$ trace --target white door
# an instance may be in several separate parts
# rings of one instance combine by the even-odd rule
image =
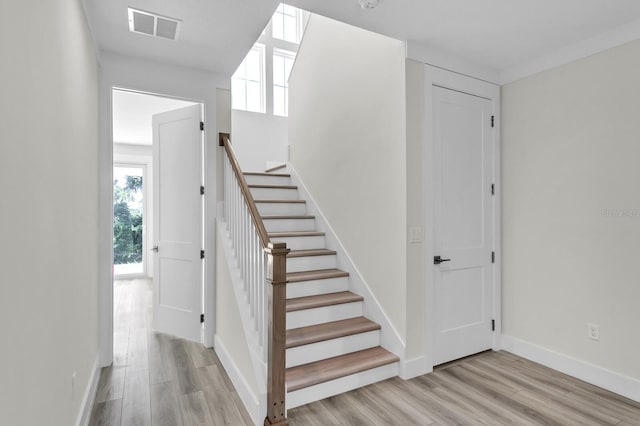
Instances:
[[[492,254],[493,237],[492,168],[492,105],[490,100],[434,86],[433,111],[435,191],[434,265],[435,275],[435,316],[434,365],[446,362],[492,348],[493,281]],[[438,264],[437,255],[443,260]]]
[[[157,331],[196,341],[202,341],[202,325],[200,321],[202,310],[203,276],[203,262],[200,255],[202,247],[202,197],[199,192],[202,181],[202,137],[200,128],[201,116],[201,105],[194,105],[153,116],[153,160],[154,182],[153,186],[154,224],[153,312],[153,329]]]

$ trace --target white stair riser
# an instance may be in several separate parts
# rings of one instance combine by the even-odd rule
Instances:
[[[260,215],[304,215],[306,212],[306,207],[305,203],[256,203]]]
[[[287,394],[286,401],[287,409],[290,409],[313,402],[355,389],[399,375],[399,364],[396,362],[348,376],[295,391]]]
[[[286,367],[288,368],[354,352],[374,347],[379,346],[380,342],[380,330],[366,332],[324,341],[287,349],[286,354]]]
[[[267,232],[279,232],[302,231],[315,231],[315,219],[263,219]]]
[[[286,315],[286,328],[291,329],[351,318],[358,317],[363,315],[363,306],[361,301],[356,302],[346,303],[341,304],[289,312]]]
[[[253,198],[259,200],[266,200],[270,199],[279,200],[294,200],[298,199],[298,193],[297,189],[291,189],[269,188],[250,188]]]
[[[300,237],[270,237],[272,242],[285,242],[288,248],[292,250],[317,249],[325,247],[325,241],[324,236],[304,236]]]
[[[287,283],[287,298],[293,298],[318,295],[323,294],[343,291],[347,291],[349,287],[348,277],[338,277],[340,278],[335,278]]]
[[[326,269],[332,269],[336,268],[337,260],[337,255],[323,255],[321,256],[315,256],[295,257],[287,259],[287,272],[293,272],[310,271]]]
[[[248,185],[291,185],[291,180],[289,177],[269,176],[263,176],[245,175],[245,179]]]

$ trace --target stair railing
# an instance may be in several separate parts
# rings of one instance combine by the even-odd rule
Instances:
[[[285,379],[286,295],[286,257],[290,250],[286,247],[286,243],[271,242],[263,222],[231,145],[230,135],[226,133],[219,133],[219,145],[224,148],[224,214],[237,261],[254,325],[258,338],[258,344],[262,358],[267,363],[267,415],[264,425],[287,425],[285,402],[286,398]]]

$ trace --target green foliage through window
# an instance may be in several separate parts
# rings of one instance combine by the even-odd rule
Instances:
[[[114,258],[114,264],[121,264],[142,263],[142,247],[143,217],[141,197],[143,185],[142,176],[126,176],[125,181],[120,184],[118,179],[114,179],[114,234],[113,238]]]

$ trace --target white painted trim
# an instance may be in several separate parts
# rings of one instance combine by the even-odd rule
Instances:
[[[529,61],[510,67],[501,71],[499,81],[502,85],[566,64],[570,63],[635,40],[640,39],[640,20],[636,20],[628,24],[624,25],[598,35],[538,57]]]
[[[251,418],[256,426],[261,426],[266,416],[266,392],[258,396],[254,394],[244,377],[228,352],[223,342],[217,334],[214,336],[214,349],[237,392]]]
[[[326,398],[375,383],[398,375],[398,363],[392,363],[353,374],[288,393],[287,398],[287,409],[290,409]]]
[[[400,364],[400,371],[399,375],[402,379],[407,380],[420,376],[426,373],[432,371],[431,366],[427,370],[426,360],[424,356],[420,356],[410,360],[406,360]]]
[[[425,195],[425,205],[434,207],[432,201],[435,193],[435,178],[433,174],[434,143],[433,136],[433,86],[442,87],[489,99],[492,103],[492,112],[496,119],[493,135],[493,178],[496,190],[493,198],[494,206],[494,229],[493,244],[496,255],[493,274],[494,278],[493,289],[494,298],[493,305],[496,330],[493,337],[492,349],[500,349],[501,317],[501,167],[500,159],[501,147],[501,136],[500,131],[501,109],[500,86],[429,65],[425,65],[424,96],[423,159],[423,179]],[[435,323],[434,313],[435,309],[435,271],[433,263],[435,222],[433,209],[426,208],[424,222],[425,240],[433,243],[424,245],[426,275],[425,296],[425,373],[431,372],[433,365],[433,350],[435,339],[433,327]]]
[[[640,403],[640,380],[620,374],[596,365],[578,359],[508,335],[502,335],[502,349],[529,360],[535,362],[603,388],[636,401]]]
[[[414,41],[408,41],[405,46],[406,48],[406,58],[410,59],[455,73],[497,85],[500,84],[500,74],[498,70],[482,65],[437,49],[430,46],[426,46]]]
[[[75,425],[77,426],[87,426],[89,423],[98,388],[100,373],[101,369],[99,356],[97,356],[94,362],[89,381],[85,390],[82,402]]]
[[[334,230],[329,224],[325,216],[292,165],[288,162],[287,167],[291,178],[292,184],[298,186],[300,198],[306,200],[307,214],[315,216],[316,220],[316,230],[325,232],[326,247],[337,251],[337,267],[349,273],[349,287],[354,292],[364,297],[363,311],[365,316],[381,325],[381,346],[399,356],[403,366],[405,357],[405,342],[392,324],[389,318],[374,295]]]

